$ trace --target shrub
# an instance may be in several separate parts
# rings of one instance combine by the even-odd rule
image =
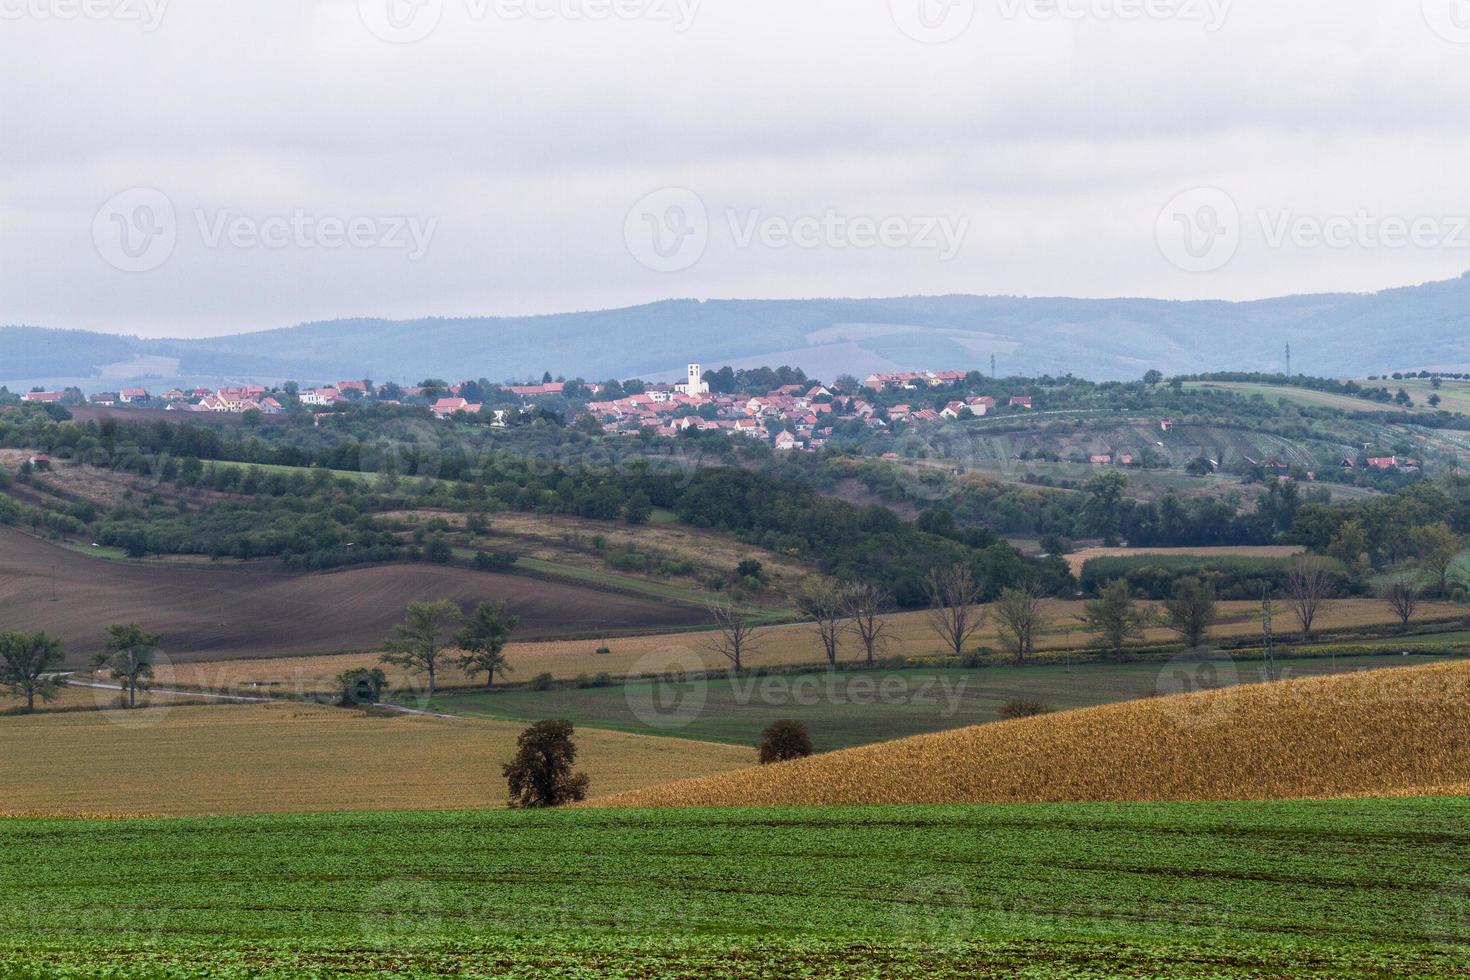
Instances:
[[[1001,720],[1009,720],[1039,716],[1052,713],[1054,709],[1047,703],[1037,698],[1019,697],[1008,700],[1000,709],[999,716]]]
[[[791,720],[781,720],[773,723],[763,731],[758,748],[759,763],[763,765],[777,763],[813,755],[813,747],[809,731],[802,722]]]
[[[586,799],[589,782],[588,775],[573,771],[577,750],[573,740],[574,726],[568,720],[549,720],[539,722],[524,731],[518,738],[518,752],[514,759],[502,768],[509,787],[509,806],[513,808],[548,808]]]
[[[385,672],[376,668],[359,668],[341,672],[336,679],[338,690],[338,704],[345,707],[374,705],[380,701],[387,682]]]
[[[544,672],[535,676],[530,683],[530,689],[534,691],[546,691],[551,689],[554,685],[554,679],[552,674],[548,672]]]
[[[613,679],[610,673],[604,672],[600,672],[593,678],[593,686],[599,688],[612,686]]]

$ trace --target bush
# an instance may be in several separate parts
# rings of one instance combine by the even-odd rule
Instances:
[[[477,553],[474,560],[476,568],[482,571],[504,571],[513,567],[520,557],[512,552],[503,552],[487,553],[482,551]]]
[[[1054,709],[1044,701],[1034,698],[1021,697],[1008,700],[1000,709],[999,716],[1001,720],[1009,720],[1039,716],[1052,713]]]
[[[530,689],[534,691],[549,691],[554,685],[554,679],[552,674],[548,672],[544,672],[535,676],[530,683]]]
[[[540,721],[524,731],[518,738],[517,756],[501,770],[509,785],[509,806],[513,808],[548,808],[586,799],[589,782],[587,774],[573,772],[577,749],[573,741],[574,727],[568,720]]]
[[[1126,581],[1132,593],[1141,598],[1160,600],[1172,597],[1176,583],[1183,578],[1196,577],[1214,587],[1218,599],[1226,600],[1259,600],[1267,587],[1277,596],[1286,594],[1289,565],[1287,559],[1225,556],[1145,555],[1094,558],[1085,562],[1080,578],[1082,589],[1090,595],[1098,595],[1104,586],[1117,578]],[[1331,594],[1346,597],[1359,591],[1358,584],[1345,566],[1335,560],[1327,559],[1332,579]]]
[[[338,704],[345,707],[373,705],[379,703],[383,691],[387,683],[386,676],[381,669],[358,668],[342,672],[336,679],[338,690]]]
[[[763,731],[758,748],[759,763],[763,765],[777,763],[813,755],[813,747],[809,731],[802,722],[791,720],[782,720],[773,723]]]
[[[610,673],[604,672],[600,672],[594,677],[592,686],[600,688],[613,686],[613,679]]]

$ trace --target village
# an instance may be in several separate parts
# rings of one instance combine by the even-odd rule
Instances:
[[[437,419],[448,419],[459,415],[486,418],[492,426],[508,426],[516,414],[554,398],[579,405],[578,417],[589,419],[609,435],[676,437],[685,431],[726,432],[762,441],[781,451],[817,451],[827,444],[836,425],[849,423],[873,429],[983,417],[998,409],[996,397],[972,395],[936,406],[931,396],[918,403],[918,395],[966,381],[965,371],[924,371],[872,374],[863,379],[857,392],[836,391],[818,382],[781,385],[763,394],[714,393],[699,363],[690,363],[681,383],[630,383],[613,398],[607,384],[545,380],[537,384],[494,386],[472,381],[400,387],[392,383],[376,386],[369,380],[345,380],[319,387],[301,388],[290,382],[276,389],[257,384],[218,387],[173,388],[156,395],[143,388],[130,387],[85,396],[75,388],[62,391],[35,390],[22,395],[24,401],[75,406],[151,408],[168,412],[273,416],[284,415],[293,403],[317,413],[360,402],[427,407]],[[1009,396],[1004,405],[1015,412],[1034,409],[1032,396]],[[881,404],[878,396],[913,391],[916,403]]]

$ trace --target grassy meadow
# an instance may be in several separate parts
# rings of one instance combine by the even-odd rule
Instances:
[[[390,976],[834,977],[1103,976],[1320,977],[1463,976],[1470,943],[1470,888],[1463,859],[1470,847],[1470,802],[1450,798],[1302,803],[1113,806],[829,808],[726,811],[559,811],[330,814],[187,820],[0,821],[0,975],[185,977]]]

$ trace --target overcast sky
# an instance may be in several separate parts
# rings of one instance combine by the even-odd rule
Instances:
[[[1367,290],[1456,276],[1470,268],[1470,127],[1470,2],[1461,0],[700,0],[0,0],[0,322],[178,336],[217,334],[349,316],[489,315],[599,308],[673,297],[881,296],[932,293],[1249,298],[1310,291]]]

